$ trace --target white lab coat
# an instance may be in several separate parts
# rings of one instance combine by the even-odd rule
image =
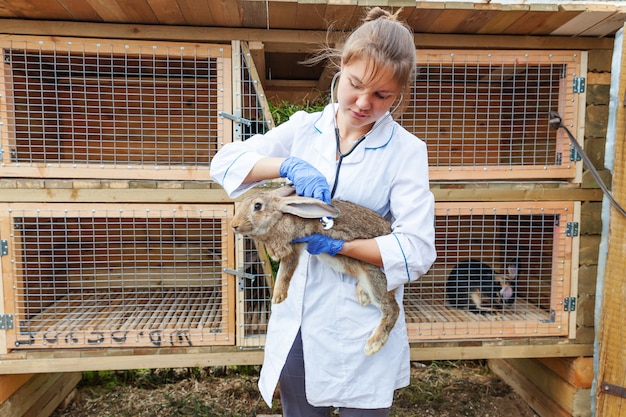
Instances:
[[[305,251],[289,287],[288,299],[273,306],[266,339],[265,354],[259,385],[263,397],[269,406],[282,369],[297,332],[301,329],[305,362],[306,388],[307,399],[312,405],[359,408],[386,408],[391,406],[394,390],[410,383],[410,356],[403,309],[386,345],[374,355],[364,356],[363,349],[367,339],[381,318],[379,310],[371,305],[364,307],[357,302],[355,295],[356,279],[335,272]],[[429,269],[436,257],[434,245],[434,198],[429,189],[426,145],[386,115],[381,119],[382,123],[343,162],[335,198],[351,201],[374,210],[392,221],[392,234],[376,238],[382,257],[389,290],[397,289],[396,298],[402,307],[403,285],[417,279]],[[333,118],[333,108],[330,104],[320,113],[297,112],[288,121],[265,134],[255,136],[244,142],[235,142],[224,146],[211,161],[211,176],[234,198],[257,184],[243,184],[244,179],[258,160],[266,156],[279,157],[294,156],[309,162],[325,175],[331,188],[335,179],[337,162]]]

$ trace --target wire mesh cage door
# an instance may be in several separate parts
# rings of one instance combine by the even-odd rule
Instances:
[[[271,311],[271,300],[275,277],[272,263],[262,245],[258,245],[250,238],[237,235],[236,240],[238,267],[236,274],[238,279],[237,292],[237,345],[243,348],[257,349],[263,347],[265,343],[265,337]]]
[[[183,347],[217,345],[231,345],[235,343],[234,280],[223,271],[233,264],[234,250],[231,233],[225,232],[233,212],[231,205],[122,205],[50,204],[37,206],[26,204],[6,204],[1,206],[2,236],[7,236],[7,255],[1,257],[5,295],[5,313],[13,317],[14,329],[7,331],[7,349],[73,348],[104,347]]]
[[[578,245],[576,233],[579,202],[514,202],[510,203],[436,203],[435,233],[438,256],[436,262],[427,274],[405,288],[405,307],[410,341],[454,339],[464,340],[515,337],[575,336],[570,328],[570,313],[568,304],[575,295],[571,283],[573,252]]]
[[[0,171],[4,176],[39,176],[85,178],[209,179],[208,165],[220,142],[231,140],[230,123],[217,115],[221,111],[231,112],[232,102],[231,50],[229,45],[221,45],[132,41],[74,39],[40,40],[15,36],[1,41],[3,59],[0,72],[0,105],[2,160]]]
[[[263,134],[275,126],[257,70],[253,57],[247,42],[241,41],[233,41],[232,44],[234,69],[233,74],[234,83],[233,106],[234,113],[232,116],[234,121],[233,126],[233,140],[246,140],[256,134]]]
[[[431,180],[459,180],[521,178],[525,179],[558,178],[575,178],[578,158],[570,152],[569,139],[565,134],[549,127],[549,111],[558,111],[568,126],[575,130],[580,127],[579,114],[584,114],[584,89],[580,83],[583,64],[582,53],[578,51],[527,51],[417,50],[417,67],[415,80],[399,120],[403,126],[426,142],[428,149]]]

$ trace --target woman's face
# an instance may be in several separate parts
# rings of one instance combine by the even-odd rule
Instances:
[[[337,89],[338,107],[338,122],[345,129],[355,129],[362,135],[369,130],[375,121],[387,112],[395,101],[400,91],[398,84],[393,78],[392,70],[386,67],[380,68],[374,79],[367,70],[367,61],[363,59],[351,60],[348,64],[341,64],[341,74]]]

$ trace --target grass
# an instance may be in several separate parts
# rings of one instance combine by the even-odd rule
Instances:
[[[305,100],[301,103],[295,104],[284,101],[278,104],[269,103],[270,110],[276,126],[281,124],[288,120],[290,116],[294,114],[295,112],[303,110],[307,112],[314,112],[323,110],[326,104],[322,99],[311,101]]]

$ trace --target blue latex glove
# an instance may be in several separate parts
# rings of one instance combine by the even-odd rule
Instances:
[[[282,178],[288,178],[293,184],[298,195],[308,197],[316,198],[330,204],[331,200],[329,187],[326,178],[314,167],[307,162],[295,157],[288,157],[281,163],[279,173]]]
[[[308,252],[313,255],[317,255],[321,253],[327,253],[332,256],[336,255],[342,248],[344,244],[343,240],[336,239],[320,234],[314,234],[293,240],[292,243],[306,243]]]

